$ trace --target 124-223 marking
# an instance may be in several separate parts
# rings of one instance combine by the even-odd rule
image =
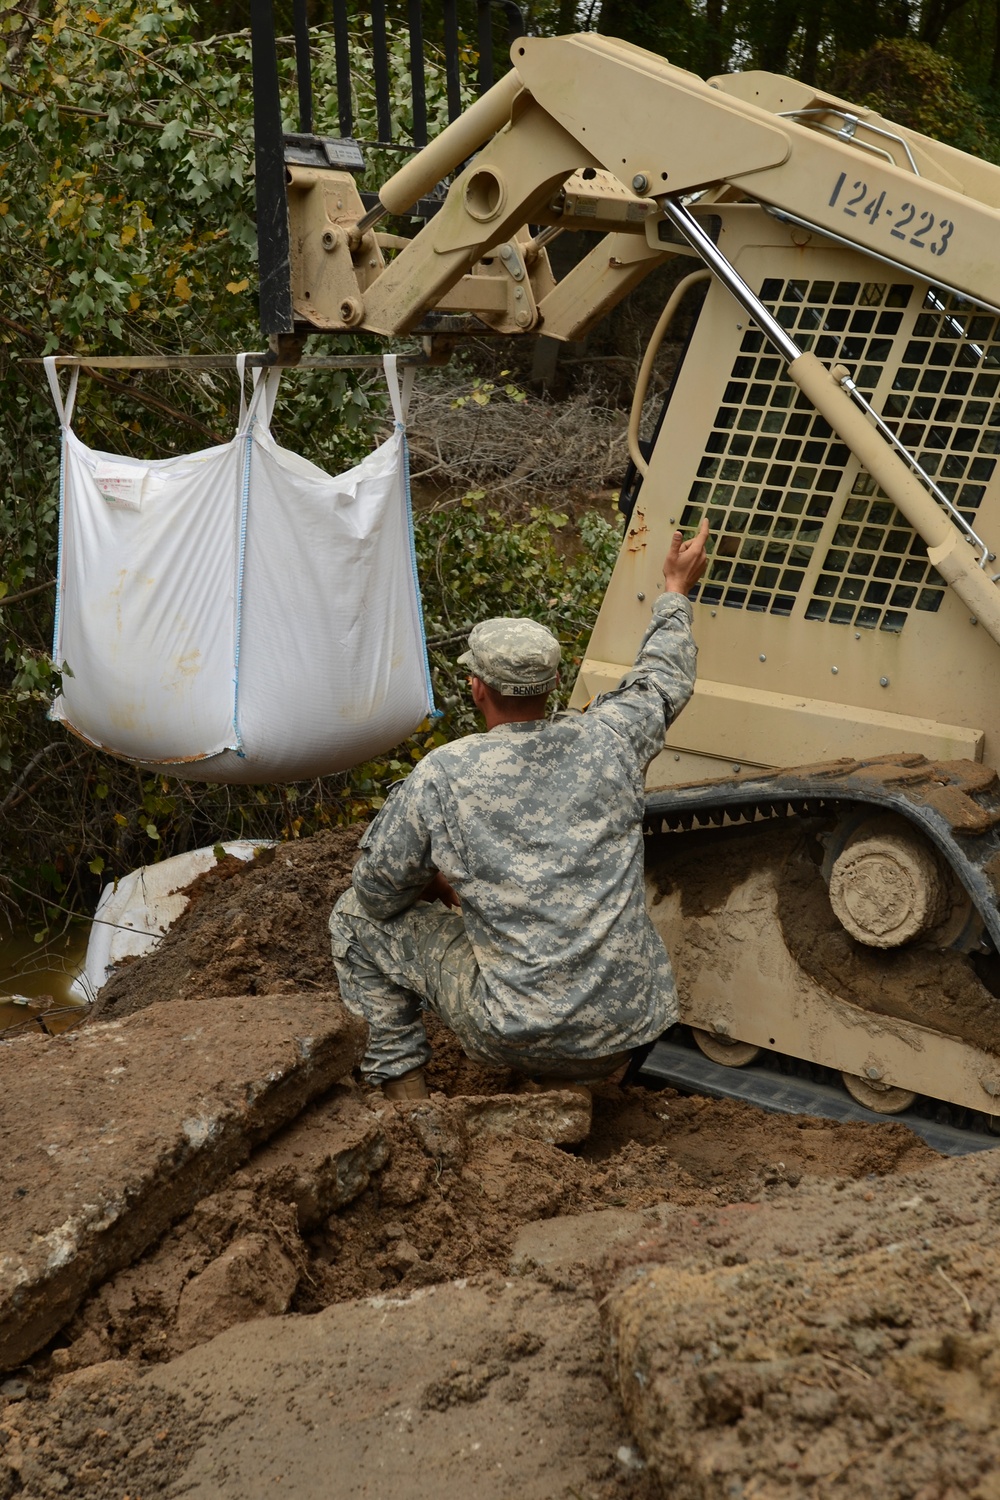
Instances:
[[[886,192],[881,191],[869,199],[867,183],[855,181],[850,190],[851,196],[841,200],[842,211],[850,217],[866,216],[873,226],[881,215],[896,221],[890,231],[892,237],[906,241],[920,249],[926,249],[936,256],[944,255],[954,231],[954,223],[948,219],[943,219],[936,225],[935,215],[928,211],[920,211],[917,206],[909,202],[903,202],[897,219],[896,212],[885,204]],[[829,206],[836,206],[845,186],[847,173],[841,172],[829,200]],[[937,227],[937,237],[929,242],[927,238]]]

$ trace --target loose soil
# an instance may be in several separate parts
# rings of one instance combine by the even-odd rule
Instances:
[[[595,1090],[593,1129],[584,1145],[569,1150],[522,1138],[472,1140],[460,1162],[435,1158],[402,1113],[354,1082],[388,1138],[389,1158],[356,1200],[303,1234],[293,1212],[241,1175],[203,1201],[141,1259],[102,1285],[45,1353],[0,1389],[0,1499],[79,1493],[107,1500],[187,1493],[255,1496],[271,1489],[250,1465],[240,1487],[227,1489],[224,1434],[250,1429],[270,1411],[269,1387],[227,1380],[229,1368],[263,1369],[260,1336],[274,1355],[314,1326],[345,1342],[357,1392],[337,1399],[371,1402],[385,1350],[379,1307],[404,1307],[407,1347],[426,1346],[425,1384],[400,1395],[416,1444],[456,1442],[427,1392],[463,1413],[462,1453],[436,1453],[434,1488],[425,1487],[418,1461],[409,1484],[403,1467],[382,1490],[375,1470],[343,1474],[341,1489],[315,1490],[302,1478],[299,1494],[508,1494],[494,1478],[468,1487],[468,1453],[496,1442],[496,1422],[517,1421],[521,1494],[653,1500],[659,1495],[827,1497],[794,1469],[800,1375],[793,1361],[787,1366],[787,1402],[764,1402],[769,1426],[754,1429],[755,1489],[733,1468],[734,1489],[706,1470],[676,1489],[667,1468],[688,1463],[660,1419],[625,1405],[650,1465],[639,1455],[614,1392],[621,1383],[593,1310],[653,1259],[695,1276],[760,1265],[750,1280],[725,1292],[737,1310],[734,1359],[755,1359],[772,1332],[775,1265],[816,1260],[818,1277],[850,1277],[856,1255],[886,1254],[862,1267],[866,1295],[883,1283],[887,1298],[946,1309],[944,1270],[961,1324],[975,1242],[989,1205],[982,1172],[997,1183],[996,1157],[945,1163],[899,1123],[845,1125],[761,1114],[747,1106],[607,1083]],[[183,998],[337,992],[326,930],[327,911],[350,878],[358,831],[336,830],[262,853],[249,865],[227,859],[193,884],[189,908],[154,954],[124,966],[103,991],[95,1013],[104,1021]],[[578,1400],[565,1380],[567,1355],[464,1352],[453,1369],[434,1346],[436,1319],[458,1321],[463,1286],[504,1301],[516,1235],[527,1223],[610,1210],[652,1215],[644,1246],[533,1273],[523,1284],[538,1349],[564,1349],[567,1326],[579,1318],[578,1354],[591,1434],[585,1467],[573,1470],[557,1410]],[[285,1318],[243,1323],[206,1345],[213,1328],[185,1314],[184,1288],[223,1257],[240,1267],[242,1292],[261,1317],[288,1309]],[[470,1063],[431,1017],[431,1086],[446,1095],[508,1092],[511,1075]],[[993,1435],[963,1427],[963,1472],[984,1474],[992,1463]],[[649,1331],[697,1383],[698,1329],[688,1318],[682,1360],[667,1329]],[[313,1355],[282,1375],[282,1405],[321,1377]],[[998,1316],[993,1300],[974,1300],[977,1338],[998,1342]],[[896,1470],[884,1496],[956,1500],[944,1486],[905,1489]],[[851,1441],[846,1408],[829,1401],[817,1417]],[[542,1488],[530,1456],[555,1440],[555,1461]],[[901,1284],[891,1246],[907,1240],[916,1246]],[[956,1224],[964,1226],[960,1275],[946,1270]],[[913,1325],[922,1340],[934,1336],[936,1311]],[[906,1352],[906,1321],[895,1321],[891,1348]],[[361,1465],[373,1462],[378,1445],[348,1450]],[[702,1431],[730,1421],[698,1410]],[[499,1350],[522,1312],[495,1332]],[[916,1195],[932,1208],[919,1214],[906,1206]],[[977,1370],[995,1356],[976,1345]],[[795,1342],[783,1322],[774,1339]],[[852,1345],[861,1368],[869,1355]]]
[[[360,830],[333,829],[303,841],[261,849],[249,864],[229,855],[190,884],[188,908],[155,951],[143,959],[126,962],[101,990],[89,1019],[118,1019],[158,1002],[186,998],[337,990],[325,921],[334,902],[350,881]]]

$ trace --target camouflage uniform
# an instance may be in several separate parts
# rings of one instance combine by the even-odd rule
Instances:
[[[503,724],[433,750],[393,792],[363,837],[351,888],[338,902],[330,919],[333,954],[345,1005],[368,1020],[371,1035],[363,1070],[371,1082],[385,1082],[427,1062],[430,1053],[419,1012],[425,1005],[441,1016],[470,1056],[530,1073],[595,1076],[617,1055],[656,1038],[677,1016],[676,994],[669,960],[644,908],[642,825],[645,767],[663,747],[665,730],[692,695],[696,657],[689,601],[673,593],[658,597],[634,667],[618,688],[597,698],[584,713],[561,713],[548,720]],[[461,914],[417,899],[438,870],[462,898]]]

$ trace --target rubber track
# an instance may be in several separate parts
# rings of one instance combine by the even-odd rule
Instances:
[[[738,825],[791,816],[840,816],[862,805],[899,814],[919,828],[943,855],[979,911],[996,951],[1000,951],[1000,782],[995,771],[971,761],[932,762],[918,754],[901,754],[858,761],[845,759],[768,772],[739,773],[724,780],[683,784],[647,794],[645,826],[651,833]]]
[[[702,1054],[667,1038],[660,1038],[644,1062],[639,1076],[671,1085],[680,1091],[750,1103],[770,1113],[813,1116],[840,1121],[859,1121],[884,1124],[901,1123],[923,1138],[932,1148],[949,1157],[1000,1148],[1000,1137],[980,1131],[936,1122],[911,1111],[895,1115],[878,1114],[863,1107],[838,1088],[825,1083],[788,1077],[755,1065],[735,1069],[713,1062]]]

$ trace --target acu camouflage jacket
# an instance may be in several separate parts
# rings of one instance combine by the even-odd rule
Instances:
[[[595,699],[585,712],[561,712],[549,720],[506,725],[436,748],[395,788],[361,841],[362,854],[352,879],[358,898],[372,917],[385,920],[414,903],[436,870],[445,876],[461,897],[463,921],[479,967],[477,1007],[489,1028],[510,1044],[552,1042],[553,1055],[605,1056],[653,1040],[676,1018],[676,994],[667,954],[645,911],[641,828],[646,767],[663,746],[666,729],[692,696],[697,651],[691,633],[691,606],[684,596],[666,593],[657,599],[633,669],[618,688]]]

